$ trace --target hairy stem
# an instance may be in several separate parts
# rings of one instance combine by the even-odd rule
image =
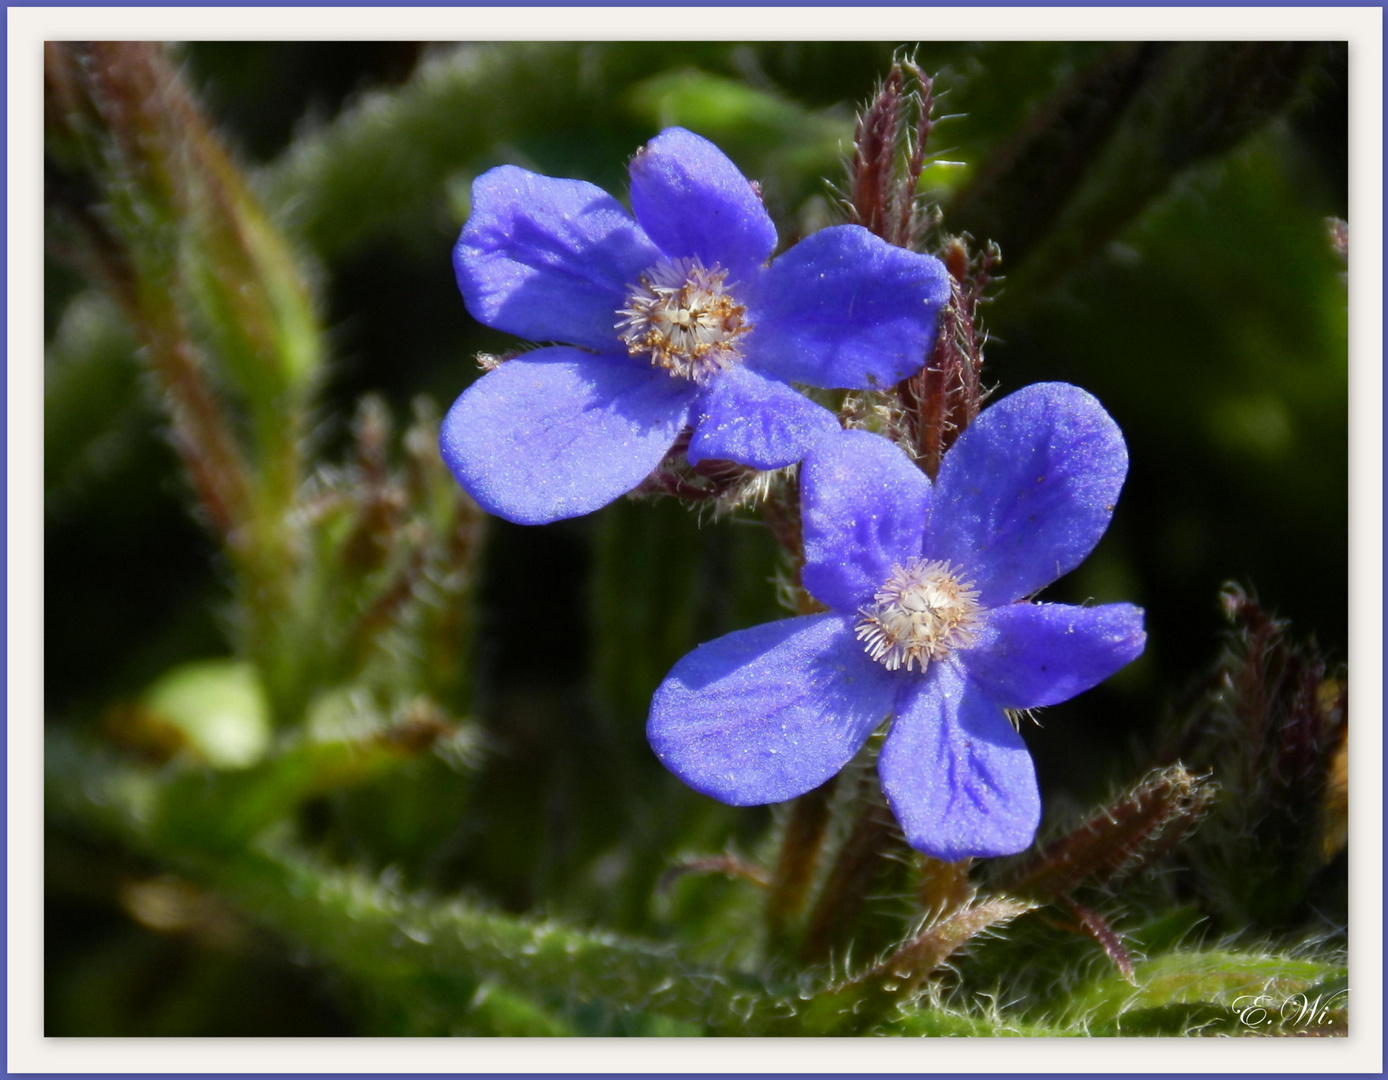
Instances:
[[[804,908],[815,869],[821,854],[825,833],[830,822],[830,800],[837,781],[837,776],[795,800],[786,825],[765,911],[768,932],[774,947],[784,947],[792,924]]]

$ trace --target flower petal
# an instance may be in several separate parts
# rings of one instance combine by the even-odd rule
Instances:
[[[898,698],[896,715],[879,760],[879,771],[887,798],[912,847],[945,861],[956,861],[969,856],[1000,856],[1024,850],[1032,841],[1040,818],[1040,801],[1033,765],[1025,744],[999,707],[968,679],[953,661],[934,662],[923,679],[916,679]]]
[[[802,510],[806,561],[801,577],[805,586],[818,600],[839,611],[853,612],[868,601],[889,576],[894,565],[920,555],[931,497],[930,481],[894,443],[884,437],[864,431],[846,431],[819,441],[807,455],[801,469]]]
[[[979,589],[982,605],[992,607],[1015,601],[1051,583],[1083,561],[1106,530],[1127,470],[1127,452],[1120,429],[1093,396],[1065,383],[1041,383],[1021,389],[983,411],[944,458],[936,483],[934,506],[924,554],[961,565]]]
[[[969,674],[1001,707],[1015,709],[1035,708],[1062,702],[1102,682],[1141,654],[1146,642],[1142,609],[1129,604],[1112,604],[1095,607],[1023,603],[997,608],[988,613],[986,641],[958,655]]]
[[[936,339],[939,313],[950,297],[949,275],[940,260],[891,245],[858,226],[846,224],[817,231],[774,260],[756,292],[750,295],[752,331],[746,341],[747,362],[785,381],[830,388],[889,387],[923,366]]]
[[[729,271],[729,284],[749,281],[770,257],[777,240],[775,228],[755,188],[713,142],[682,128],[670,127],[661,132],[636,154],[630,165],[632,208],[646,233],[668,257],[696,257],[710,269],[716,262]]]
[[[677,381],[626,356],[600,356],[565,347],[550,347],[517,357],[482,377],[458,398],[444,420],[440,438],[442,456],[461,484],[486,511],[521,524],[538,524],[589,513],[635,487],[657,465],[686,422],[694,393],[691,384]]]
[[[592,183],[544,177],[513,166],[500,166],[476,178],[472,191],[472,212],[453,251],[453,261],[458,284],[470,313],[485,325],[537,341],[556,341],[608,352],[621,350],[615,326],[630,286],[659,259],[659,253],[617,201]]]
[[[728,634],[689,653],[674,668],[654,696],[647,728],[649,743],[665,766],[696,790],[732,805],[758,805],[791,799],[823,783],[849,761],[890,710],[895,684],[885,669],[869,660],[855,641],[847,619],[830,613],[787,619]]]
[[[797,463],[817,440],[840,430],[834,414],[785,384],[737,365],[715,378],[699,403],[698,420],[686,455],[692,465],[706,459],[732,460],[764,471]]]

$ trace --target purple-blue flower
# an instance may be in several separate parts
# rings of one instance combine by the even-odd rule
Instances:
[[[456,477],[485,510],[520,523],[535,524],[589,513],[640,484],[688,425],[694,429],[687,455],[691,463],[716,457],[767,470],[798,462],[813,441],[838,427],[833,416],[787,384],[849,389],[892,385],[921,367],[936,334],[938,312],[949,296],[948,275],[940,261],[887,244],[859,226],[839,226],[818,231],[768,264],[778,236],[757,190],[711,142],[680,128],[669,128],[638,152],[630,166],[633,220],[615,199],[587,182],[545,177],[511,166],[495,167],[474,181],[472,212],[453,252],[457,280],[470,314],[487,326],[550,345],[513,358],[480,379],[454,403],[441,430],[441,453]]]
[[[889,715],[893,719],[877,764],[883,790],[911,846],[945,860],[1015,853],[1030,845],[1039,821],[1040,803],[1032,761],[1005,711],[1055,705],[1097,684],[1140,654],[1145,642],[1142,610],[1126,603],[1087,607],[1029,602],[1029,597],[1081,563],[1105,532],[1126,472],[1127,455],[1120,429],[1092,396],[1066,383],[1030,385],[985,409],[946,455],[934,486],[893,442],[874,434],[853,430],[817,443],[801,465],[806,588],[830,610],[741,630],[699,647],[679,662],[654,695],[647,735],[660,760],[695,789],[735,806],[777,802],[801,795],[836,774]]]

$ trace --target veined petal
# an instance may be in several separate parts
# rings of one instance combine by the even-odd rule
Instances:
[[[695,431],[686,454],[691,464],[707,459],[726,459],[766,471],[797,463],[817,440],[840,430],[835,415],[787,385],[737,365],[715,378],[698,405]]]
[[[1040,817],[1039,794],[1031,758],[1020,735],[1014,730],[1002,710],[951,661],[933,662],[924,678],[913,680],[898,698],[895,718],[879,759],[879,772],[888,801],[911,846],[944,861],[956,861],[969,856],[997,856],[1021,852],[1032,842]]]
[[[710,141],[682,128],[670,127],[661,132],[636,154],[630,165],[632,208],[646,233],[668,257],[697,257],[709,269],[716,263],[729,271],[729,284],[748,282],[769,258],[776,245],[776,230],[757,192],[727,156]]]
[[[443,422],[440,439],[442,456],[460,483],[486,511],[521,524],[539,524],[590,513],[638,485],[654,469],[686,423],[695,388],[625,356],[600,356],[565,347],[549,347],[515,358],[482,377],[458,398]]]
[[[616,200],[589,182],[540,176],[514,166],[500,166],[477,177],[472,188],[472,212],[453,251],[455,274],[469,312],[485,325],[536,341],[555,341],[607,352],[622,350],[615,327],[630,288],[660,254]]]
[[[1140,655],[1146,643],[1142,609],[1129,604],[1111,604],[1091,608],[1057,604],[1016,603],[989,611],[985,639],[978,647],[958,654],[970,677],[1004,708],[1025,709],[1060,703],[1098,684]]]
[[[976,584],[984,607],[1001,606],[1031,594],[1077,566],[1092,550],[1108,526],[1127,468],[1127,452],[1120,429],[1093,396],[1065,383],[1042,383],[1023,388],[985,409],[945,456],[938,477],[925,555],[961,565]]]
[[[800,469],[805,558],[802,583],[818,600],[839,611],[856,612],[890,576],[893,566],[920,555],[931,497],[930,481],[894,443],[884,437],[864,431],[846,431],[819,441],[807,455]]]
[[[859,226],[846,224],[817,231],[774,260],[755,293],[750,295],[752,330],[746,346],[748,363],[784,380],[829,388],[887,388],[923,366],[936,340],[939,314],[950,297],[949,275],[940,260],[891,245]]]
[[[732,805],[758,805],[791,799],[823,783],[847,763],[890,710],[895,684],[885,669],[869,660],[855,641],[847,618],[823,613],[784,620],[729,634],[692,651],[676,665],[654,696],[647,728],[649,743],[665,766],[696,790]]]

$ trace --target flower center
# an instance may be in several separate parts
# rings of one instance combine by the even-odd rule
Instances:
[[[631,290],[616,327],[631,356],[647,354],[652,364],[666,369],[672,375],[702,382],[741,359],[737,339],[752,328],[746,321],[746,310],[726,289],[727,271],[716,265],[706,269],[697,258],[664,259],[648,270]]]
[[[943,561],[927,561],[919,558],[894,566],[889,577],[874,595],[874,603],[861,609],[855,631],[869,655],[893,672],[904,666],[909,672],[917,663],[923,673],[929,661],[945,658],[951,651],[973,644],[980,619],[979,594],[973,583],[960,580],[959,572]]]

